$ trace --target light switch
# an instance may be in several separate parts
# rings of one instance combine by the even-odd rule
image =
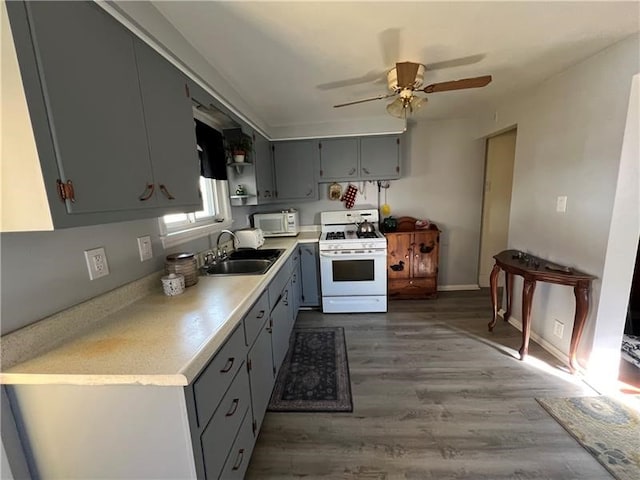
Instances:
[[[556,211],[560,213],[564,213],[566,212],[567,204],[567,196],[558,196],[557,199],[556,207]]]

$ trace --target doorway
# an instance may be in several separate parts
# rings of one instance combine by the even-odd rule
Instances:
[[[487,139],[486,145],[485,168],[485,177],[482,216],[482,224],[480,248],[479,287],[489,287],[489,276],[494,264],[493,256],[506,248],[508,243],[509,218],[510,210],[517,129],[515,128]]]

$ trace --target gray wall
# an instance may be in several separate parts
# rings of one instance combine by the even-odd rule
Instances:
[[[484,140],[478,140],[475,134],[476,124],[474,120],[455,119],[434,121],[412,121],[403,137],[402,179],[392,181],[387,193],[387,199],[393,216],[411,216],[430,219],[442,230],[439,281],[441,286],[475,286],[478,282],[479,247],[484,167]],[[276,207],[295,207],[299,209],[303,226],[320,224],[320,212],[328,210],[345,210],[344,203],[328,199],[328,184],[320,184],[320,200],[313,202],[305,202],[297,205],[283,204]],[[363,193],[359,194],[354,208],[376,208],[378,204],[377,186],[370,182],[356,182]],[[275,206],[262,206],[256,208],[261,211],[274,210]],[[384,204],[384,189],[380,201]]]
[[[163,268],[165,255],[179,251],[202,251],[210,248],[210,239],[205,237],[164,251],[160,240],[158,219],[154,219],[118,223],[45,232],[6,233],[0,234],[0,268],[2,291],[0,332],[4,334],[159,270]],[[89,279],[83,250],[105,246],[110,271],[110,275],[91,281]],[[151,261],[140,262],[136,237],[150,235],[152,239],[154,257]],[[241,228],[246,225],[247,208],[233,208],[234,228]]]

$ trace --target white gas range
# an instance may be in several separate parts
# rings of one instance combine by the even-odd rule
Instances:
[[[323,312],[328,313],[374,312],[387,312],[387,281],[386,268],[387,242],[385,237],[378,231],[379,215],[376,209],[333,211],[321,213],[322,232],[319,243]],[[374,232],[358,234],[358,224],[366,220],[374,226]]]

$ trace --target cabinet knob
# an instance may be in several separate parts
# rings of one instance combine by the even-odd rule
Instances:
[[[139,197],[140,202],[141,201],[145,201],[149,199],[153,194],[155,187],[155,185],[151,183],[147,183],[145,189]]]

